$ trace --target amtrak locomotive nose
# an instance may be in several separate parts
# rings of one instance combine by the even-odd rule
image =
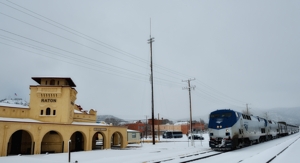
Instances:
[[[237,123],[238,119],[238,114],[231,110],[220,110],[213,112],[210,114],[209,125],[209,131],[210,141],[209,143],[211,148],[217,148],[227,150],[232,148],[232,139],[233,135],[232,126]]]

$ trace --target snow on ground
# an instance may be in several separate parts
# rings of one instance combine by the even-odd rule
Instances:
[[[166,161],[165,163],[183,162],[185,160],[180,158],[180,157],[197,153],[204,153],[210,150],[208,142],[209,139],[207,134],[203,134],[205,140],[201,141],[199,140],[195,140],[195,146],[191,146],[191,142],[187,138],[185,134],[183,138],[177,139],[164,139],[160,138],[161,142],[155,144],[149,143],[131,144],[124,150],[115,150],[111,149],[107,150],[100,150],[76,152],[71,152],[71,162],[79,161],[77,163],[100,163],[98,162],[111,163],[151,163],[164,160],[173,159],[170,161]],[[284,162],[294,163],[292,162],[298,162],[298,150],[300,146],[300,133],[292,135],[244,148],[237,150],[228,152],[212,157],[196,161],[194,162],[202,162],[217,163],[224,162],[229,163],[233,162],[235,163],[240,162],[244,163],[249,162],[262,163],[277,155],[281,151],[289,145],[291,145],[271,162],[273,163]],[[61,153],[57,154],[49,154],[14,156],[0,157],[0,162],[6,163],[7,162],[13,163],[17,162],[44,163],[68,163],[68,153]],[[193,157],[199,157],[199,155]]]
[[[296,159],[292,159],[291,156],[298,156],[295,154],[291,153],[288,151],[284,151],[283,150],[290,145],[298,147],[300,147],[300,139],[298,142],[299,136],[295,137],[289,136],[292,138],[285,141],[270,148],[259,153],[258,153],[250,158],[242,162],[244,163],[263,162],[267,162],[272,158],[283,151],[282,155],[281,154],[278,156],[283,156],[286,162],[291,163],[295,162],[297,159],[297,162],[300,162],[297,157],[292,157]],[[284,161],[281,161],[277,159],[279,158],[274,158],[272,161],[272,163],[274,162],[278,162],[283,163]],[[297,142],[295,145],[294,142],[297,141]],[[285,156],[283,155],[287,156],[288,157],[284,157]],[[272,144],[274,144],[273,142]],[[299,150],[299,148],[297,149]],[[299,151],[298,152],[299,155]]]

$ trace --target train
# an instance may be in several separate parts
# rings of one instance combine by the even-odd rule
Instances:
[[[270,120],[257,116],[244,114],[240,112],[229,109],[222,109],[211,112],[209,116],[209,120],[208,129],[210,138],[209,143],[210,148],[214,150],[232,150],[240,148],[254,144],[274,139],[280,137],[292,134],[299,132],[299,126],[289,124],[283,121],[278,121]]]

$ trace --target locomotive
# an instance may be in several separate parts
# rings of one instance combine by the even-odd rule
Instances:
[[[299,132],[299,126],[292,125],[282,121],[278,122],[272,120],[268,120],[264,118],[258,116],[248,115],[232,110],[228,109],[220,109],[222,110],[217,110],[210,113],[209,122],[208,129],[209,127],[209,138],[210,136],[209,146],[214,150],[231,150],[245,146],[252,145],[254,143],[258,143],[274,139],[280,137],[288,135]]]

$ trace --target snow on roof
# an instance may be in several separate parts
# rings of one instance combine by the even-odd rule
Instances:
[[[14,118],[0,117],[0,121],[4,121],[19,122],[24,122],[39,123],[50,123],[48,122],[44,122],[32,119],[26,118]],[[96,126],[110,126],[107,124],[94,123],[82,122],[73,122],[72,125],[81,125]]]
[[[33,120],[35,119],[23,118],[12,118],[4,117],[0,117],[0,121],[6,121],[21,122],[40,122],[42,121]]]
[[[29,103],[21,98],[7,98],[0,100],[0,106],[12,107],[19,108],[29,108]]]
[[[81,114],[82,114],[82,112],[78,110],[74,109],[74,113]]]
[[[11,107],[18,108],[22,108],[29,109],[29,106],[26,106],[18,104],[6,103],[0,103],[0,106]]]
[[[74,122],[71,124],[76,125],[84,125],[97,126],[110,126],[107,124],[96,123],[82,122]]]
[[[136,130],[133,130],[127,129],[127,132],[140,132]]]
[[[185,125],[190,123],[187,122],[178,122],[174,123],[174,125]]]

